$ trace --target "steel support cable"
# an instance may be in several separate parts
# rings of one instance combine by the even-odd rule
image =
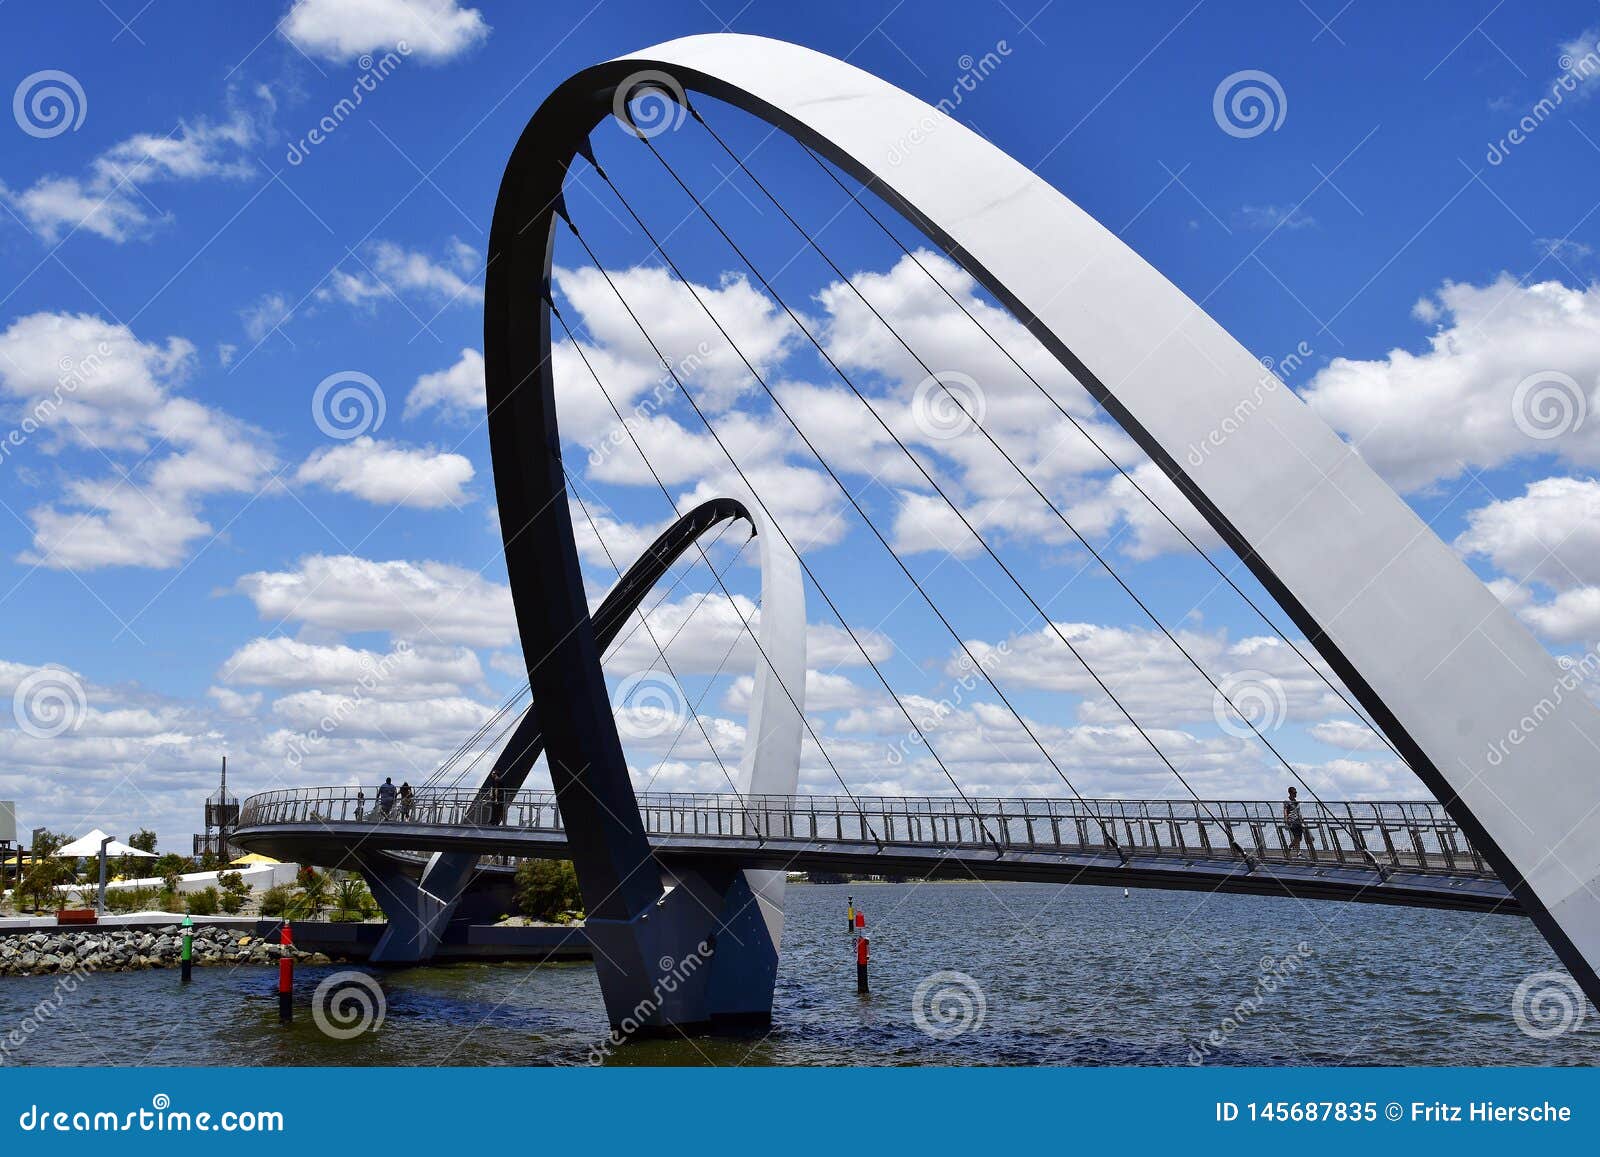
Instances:
[[[515,726],[519,725],[526,716],[527,711],[532,709],[531,703],[513,722],[502,728],[492,743],[475,755],[468,767],[458,774],[453,781],[451,787],[458,788],[468,772],[479,763],[487,751],[499,746],[501,739]],[[692,573],[697,563],[693,563],[678,575],[668,591],[661,596],[646,614],[652,613],[660,607],[677,587]],[[628,634],[610,644],[608,650],[620,648],[636,633],[640,624],[636,622],[630,629]],[[676,638],[692,619],[700,604],[696,603],[696,608],[692,610],[667,642],[666,646],[670,647]],[[542,734],[536,733],[518,755],[537,745],[542,745]],[[711,545],[712,549],[721,540],[731,522],[722,525]],[[478,789],[480,794],[490,785],[487,779],[485,784]]]
[[[635,611],[636,621],[629,627],[628,632],[612,644],[612,649],[619,649],[627,644],[644,624],[647,618],[661,608],[670,596],[698,566],[700,559],[695,559],[678,577],[665,594],[660,597],[652,607]],[[706,598],[703,592],[696,606],[668,639],[666,646],[670,647]],[[725,522],[707,548],[708,552],[715,549],[735,520]],[[739,554],[735,554],[735,562],[748,542],[748,538],[739,546]],[[722,570],[724,575],[732,568],[732,561]],[[711,573],[716,577],[714,568]]]
[[[690,713],[729,786],[746,811],[746,819],[754,819],[748,810],[748,803],[736,785],[694,705],[689,704]],[[574,489],[573,496],[613,569],[621,580],[623,572],[614,559],[609,548],[600,537],[598,529],[581,496]],[[643,625],[646,633],[659,656],[675,686],[682,692],[683,687],[664,649],[647,620]],[[764,837],[756,824],[758,842],[764,843]],[[564,477],[571,481],[563,463],[562,469]]]
[[[695,119],[827,265],[972,423],[980,435],[1008,464],[1143,613],[1301,786],[1305,788],[1325,815],[1334,815],[1316,791],[1247,715],[1232,700],[1218,682],[1190,652],[1101,553],[1066,516],[907,341],[861,291],[813,237],[708,124],[695,113]],[[647,137],[638,137],[772,295],[933,488],[960,519],[1064,644],[1083,662],[1070,642],[914,455],[789,307]],[[1377,859],[1364,847],[1352,822],[1348,829],[1355,845],[1375,868]],[[1174,766],[1173,771],[1199,803],[1201,799]]]
[[[477,734],[460,747],[422,786],[433,786],[442,781],[444,773],[476,743],[499,716],[517,699],[531,691],[531,685],[525,682],[487,724],[479,728]],[[654,613],[686,579],[699,563],[696,561],[677,575],[669,588],[645,614]],[[512,723],[500,729],[489,748],[497,747],[502,737],[524,718],[531,705],[520,709]],[[453,776],[450,789],[458,788],[467,773],[480,762],[484,751],[480,750],[464,770]],[[624,637],[616,641],[613,646],[619,648],[625,645],[637,631],[640,623],[635,623]],[[728,524],[724,524],[710,546],[714,549],[725,533]]]
[[[800,147],[806,154],[940,290],[1041,394],[1148,503],[1246,604],[1306,665],[1375,736],[1405,764],[1405,758],[1361,708],[1347,697],[1346,692],[1315,664],[1274,621],[1115,458],[1021,363],[1016,357],[873,211],[830,167],[807,146],[801,143]],[[726,152],[730,148],[699,115],[690,110]]]
[[[749,616],[741,616],[741,627],[730,642],[695,706],[703,703],[716,679],[721,676],[739,641],[749,630],[749,624],[755,613],[753,608]],[[687,720],[679,728],[672,742],[643,790],[648,792],[670,759],[687,728]],[[740,545],[738,553],[742,555],[743,549],[751,539],[746,539],[745,543]],[[710,591],[709,587],[702,597],[702,603]],[[745,802],[748,807],[747,796]]]
[[[460,789],[463,781],[491,751],[499,750],[509,734],[520,725],[526,713],[525,708],[503,724],[495,734],[491,741],[482,745],[467,764],[454,775],[448,784],[443,784],[442,779],[439,786],[444,790],[454,791]]]
[[[684,395],[687,400],[720,448],[725,456],[757,502],[761,504],[774,528],[794,553],[798,562],[819,593],[828,605],[830,609],[839,620],[841,626],[851,638],[858,650],[901,712],[905,717],[915,733],[929,752],[961,799],[973,810],[975,821],[980,824],[985,835],[994,845],[998,854],[1003,854],[1003,849],[998,839],[989,832],[987,825],[983,823],[975,804],[969,798],[950,772],[925,734],[906,708],[870,655],[862,644],[836,604],[821,583],[819,579],[799,551],[794,548],[793,544],[772,515],[765,503],[760,500],[759,494],[751,482],[729,450],[692,395],[666,359],[641,321],[603,266],[594,252],[589,246],[586,239],[579,233],[570,218],[563,216],[564,220],[575,237],[583,247],[620,302],[628,313],[642,334],[651,345]],[[729,344],[740,357],[746,366],[754,374],[753,368],[733,341],[713,315],[712,320]],[[865,813],[857,802],[856,806],[861,815],[862,821],[867,830],[873,833],[873,840],[882,848],[882,842],[876,835],[866,817]],[[812,728],[809,721],[805,721],[807,729],[811,734],[826,758],[826,749],[822,747],[820,739]],[[835,767],[835,774],[845,788],[846,792],[854,802],[855,798]],[[766,389],[765,384],[757,373],[756,379]],[[676,266],[674,268],[681,280],[682,278],[681,271],[676,271]],[[1117,849],[1119,857],[1123,856],[1119,846]],[[597,171],[604,177],[604,173],[596,166]],[[685,280],[685,285],[693,291],[689,283]],[[562,320],[563,328],[567,328],[564,320]],[[570,329],[566,330],[571,337]],[[833,766],[830,758],[828,763]],[[634,445],[638,448],[637,440]],[[801,712],[803,721],[805,716]],[[641,457],[644,454],[640,449]],[[654,470],[652,466],[651,470],[654,475]],[[1114,841],[1112,847],[1116,847]],[[647,458],[646,465],[649,466]],[[759,648],[759,639],[757,643]],[[911,580],[915,583],[915,579]]]
[[[676,513],[677,503],[644,452],[635,435],[606,389],[598,374],[551,296],[547,292],[545,300],[548,308],[556,319],[621,425],[670,506]],[[752,633],[752,639],[766,666],[784,692],[825,761],[859,814],[864,828],[879,848],[883,846],[859,801],[849,787],[791,690],[787,687],[756,636]],[[722,446],[720,439],[683,384],[677,373],[614,283],[570,218],[563,211],[559,214],[574,237],[583,247],[618,299],[684,396],[688,399],[713,437]],[[837,615],[837,609],[798,551],[794,551],[797,560],[824,599]],[[724,446],[723,450],[756,501],[760,503],[757,493]],[[876,671],[876,666],[848,626],[841,617],[840,621],[868,662]],[[794,549],[791,542],[768,510],[768,522],[790,548]],[[732,594],[716,571],[711,567],[719,586],[731,605],[736,605]],[[704,550],[696,540],[696,546],[704,557]]]
[[[464,741],[419,785],[424,788],[436,787],[457,763],[472,747],[480,742],[517,701],[530,692],[530,685],[525,683],[510,696]],[[517,711],[516,719],[520,719],[526,708]]]
[[[903,561],[899,557],[882,533],[878,529],[859,502],[846,486],[799,425],[788,411],[777,398],[775,394],[765,381],[763,377],[745,355],[738,345],[727,332],[720,321],[705,303],[698,292],[688,280],[670,256],[666,254],[660,243],[632,206],[612,182],[603,169],[596,165],[596,171],[612,190],[628,212],[645,232],[658,253],[660,253],[663,259],[689,290],[699,304],[701,308],[734,350],[749,371],[771,400],[774,405],[790,424],[813,455],[828,474],[865,523],[909,581],[943,625],[966,656],[970,664],[985,680],[994,692],[1005,705],[1007,709],[1014,717],[1033,743],[1073,794],[1079,801],[1084,803],[1086,810],[1090,810],[1083,796],[1078,791],[1072,782],[1027,722],[1011,703],[1009,699],[994,680],[978,661],[967,646],[966,642],[960,636],[943,612],[932,599]],[[1121,847],[1105,824],[1101,822],[1100,826],[1108,843],[1116,852],[1125,863],[1127,858]],[[778,303],[801,328],[803,332],[809,333],[779,296],[767,284],[767,289]],[[978,814],[975,805],[972,805],[965,792],[946,769],[945,773],[963,800],[974,808],[974,815]],[[707,213],[707,219],[717,226],[718,230],[735,250],[743,256],[742,252],[713,219]],[[1175,775],[1179,774],[1176,769],[1160,750],[1156,748],[1152,740],[1145,736],[1157,753],[1172,771]],[[1099,677],[1085,664],[1086,670],[1100,683]],[[826,351],[818,344],[818,349],[827,357]],[[1133,725],[1138,728],[1137,722],[1132,720],[1131,714],[1129,718]],[[843,377],[842,371],[835,366],[835,370]],[[759,278],[760,274],[751,266],[752,270]],[[984,829],[986,835],[989,835],[986,823]],[[1107,694],[1111,695],[1109,689],[1105,688]],[[957,509],[957,517],[962,517]],[[922,737],[926,744],[926,736]],[[999,847],[998,839],[995,846]],[[921,734],[920,727],[917,733]],[[1049,617],[1045,616],[1047,623]],[[814,339],[812,344],[817,344]],[[648,139],[644,143],[649,144]],[[684,190],[688,192],[686,185]],[[746,259],[746,265],[750,264]],[[763,285],[767,283],[763,279]],[[1028,593],[1024,590],[1024,596]],[[1123,714],[1127,714],[1125,708]],[[1139,729],[1144,735],[1143,729]],[[694,194],[690,193],[691,199]],[[701,207],[702,213],[705,208]],[[1069,649],[1072,644],[1068,643]],[[1001,563],[1002,569],[1005,565]],[[930,745],[930,752],[933,750]],[[990,838],[995,839],[991,834]],[[1115,702],[1115,697],[1111,696]],[[943,767],[942,760],[940,766]]]

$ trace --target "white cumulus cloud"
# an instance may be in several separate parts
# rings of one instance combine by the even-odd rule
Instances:
[[[412,447],[363,435],[350,442],[316,450],[296,472],[296,481],[318,485],[377,504],[431,509],[461,505],[470,499],[464,488],[476,472],[467,457],[426,447]]]
[[[263,619],[298,622],[342,632],[385,631],[397,637],[442,644],[457,643],[469,646],[506,647],[518,639],[509,588],[489,581],[476,572],[444,562],[399,560],[379,561],[348,555],[304,557],[293,571],[255,572],[240,577],[236,588],[252,600]]]
[[[456,0],[296,0],[282,24],[283,34],[307,52],[334,61],[352,60],[363,53],[404,44],[409,51],[424,60],[442,62],[456,58],[486,38],[490,29],[477,9],[462,7]]]
[[[430,409],[438,409],[442,417],[453,421],[470,422],[485,418],[485,376],[483,355],[475,349],[464,347],[457,362],[448,368],[420,376],[406,397],[403,416],[409,420]]]

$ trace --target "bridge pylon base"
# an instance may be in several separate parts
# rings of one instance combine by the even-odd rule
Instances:
[[[676,867],[663,881],[663,892],[655,906],[626,920],[588,919],[585,925],[612,1031],[624,1039],[679,1032],[745,1031],[770,1025],[778,956],[778,935],[768,922],[775,902],[765,885],[774,874],[709,865],[693,868]]]
[[[478,856],[458,853],[438,853],[426,864],[420,879],[414,878],[395,862],[383,856],[359,856],[360,869],[389,924],[368,959],[373,965],[401,965],[425,963],[434,956],[464,891],[475,872]]]

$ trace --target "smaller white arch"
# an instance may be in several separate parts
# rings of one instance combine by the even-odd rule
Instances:
[[[744,502],[756,531],[761,573],[760,615],[757,633],[760,649],[746,725],[745,744],[735,788],[742,797],[792,796],[796,793],[803,736],[807,666],[804,576],[796,553],[759,500],[752,495]],[[744,874],[758,905],[775,949],[780,945],[784,922],[783,903],[786,875],[779,871],[747,869]],[[747,823],[769,821],[757,805]],[[781,812],[773,811],[772,816],[781,823]]]

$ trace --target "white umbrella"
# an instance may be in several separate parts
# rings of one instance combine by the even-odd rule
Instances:
[[[100,829],[94,829],[90,833],[59,848],[54,854],[61,858],[81,858],[101,855],[102,851],[109,856],[128,856],[156,858],[156,854],[132,847],[110,837]]]
[[[105,910],[107,856],[129,856],[155,858],[155,853],[144,851],[118,841],[97,828],[86,835],[59,848],[54,854],[57,858],[82,858],[92,856],[98,857],[99,879],[97,910],[103,914]]]

